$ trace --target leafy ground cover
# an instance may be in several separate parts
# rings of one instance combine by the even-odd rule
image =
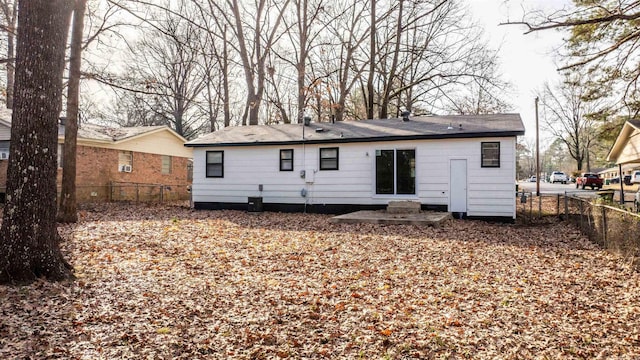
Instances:
[[[599,249],[569,225],[555,222],[533,226],[488,223],[477,221],[452,220],[440,227],[332,224],[325,215],[260,213],[255,214],[233,211],[194,211],[184,207],[103,205],[81,211],[79,224],[59,228],[66,240],[62,246],[75,267],[77,281],[70,283],[38,282],[28,286],[0,286],[0,358],[129,359],[243,359],[296,358],[400,359],[411,358],[638,358],[640,354],[640,275],[628,267],[624,260]]]

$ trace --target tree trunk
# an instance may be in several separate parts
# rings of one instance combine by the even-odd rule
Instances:
[[[65,261],[59,248],[60,236],[57,231],[56,214],[57,132],[57,121],[61,109],[62,77],[65,65],[65,49],[73,0],[31,0],[19,2],[19,20],[20,28],[17,38],[16,82],[7,181],[7,195],[0,232],[0,282],[22,283],[32,281],[41,276],[51,280],[62,280],[72,277],[71,266]]]
[[[78,121],[79,95],[79,87],[81,74],[82,40],[84,25],[84,19],[87,0],[76,0],[75,4],[72,27],[69,78],[67,92],[67,104],[65,125],[65,138],[63,150],[63,166],[62,185],[60,199],[60,205],[58,213],[58,221],[65,223],[77,223],[76,175],[76,156]]]
[[[390,96],[391,90],[394,86],[394,80],[396,76],[396,69],[398,66],[400,50],[400,46],[403,28],[402,24],[403,16],[403,6],[404,2],[403,0],[399,0],[397,21],[395,39],[395,44],[392,62],[389,74],[382,99],[382,104],[380,105],[379,116],[380,118],[384,119],[388,118],[389,108],[391,100]]]
[[[223,87],[223,101],[224,123],[224,127],[230,126],[231,115],[230,106],[229,79],[229,56],[227,34],[227,28],[225,25],[223,35],[223,57],[222,61],[223,65],[222,67]]]
[[[366,106],[367,110],[367,119],[373,119],[374,115],[374,92],[375,92],[373,84],[375,69],[376,43],[376,0],[371,0],[371,9],[370,18],[371,22],[370,29],[370,47],[369,72],[367,82],[367,102]]]

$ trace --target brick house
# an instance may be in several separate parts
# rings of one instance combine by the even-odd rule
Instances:
[[[78,130],[76,175],[77,197],[79,202],[94,201],[188,199],[187,186],[191,184],[192,149],[184,147],[185,139],[167,126],[152,126],[115,128],[83,123]],[[10,123],[5,116],[7,112],[0,112],[0,189],[4,190],[6,183],[6,176],[10,129]],[[62,148],[64,141],[64,125],[60,125],[58,137],[58,183],[60,187],[62,175]]]

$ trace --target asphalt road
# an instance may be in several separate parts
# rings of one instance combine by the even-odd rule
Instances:
[[[563,183],[555,183],[555,184],[544,182],[540,182],[540,192],[544,194],[564,194],[565,192],[576,193],[592,193],[598,190],[592,190],[588,188],[584,190],[576,188],[575,183],[561,184]],[[536,182],[519,182],[519,191],[532,192],[536,192]]]

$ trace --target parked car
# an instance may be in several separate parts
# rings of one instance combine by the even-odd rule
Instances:
[[[553,171],[549,178],[549,182],[552,183],[561,182],[562,184],[566,184],[568,180],[568,179],[566,174],[560,171]]]
[[[631,183],[640,183],[640,170],[634,170],[631,175]]]
[[[619,184],[620,182],[620,177],[614,177],[609,180],[610,185],[611,184]]]
[[[537,181],[537,177],[535,175],[531,176],[528,180],[530,182],[535,182]]]
[[[583,190],[586,187],[590,187],[592,190],[597,188],[599,191],[603,186],[603,179],[598,176],[600,175],[593,173],[583,173],[582,176],[577,178],[576,184],[576,188],[581,186]]]

